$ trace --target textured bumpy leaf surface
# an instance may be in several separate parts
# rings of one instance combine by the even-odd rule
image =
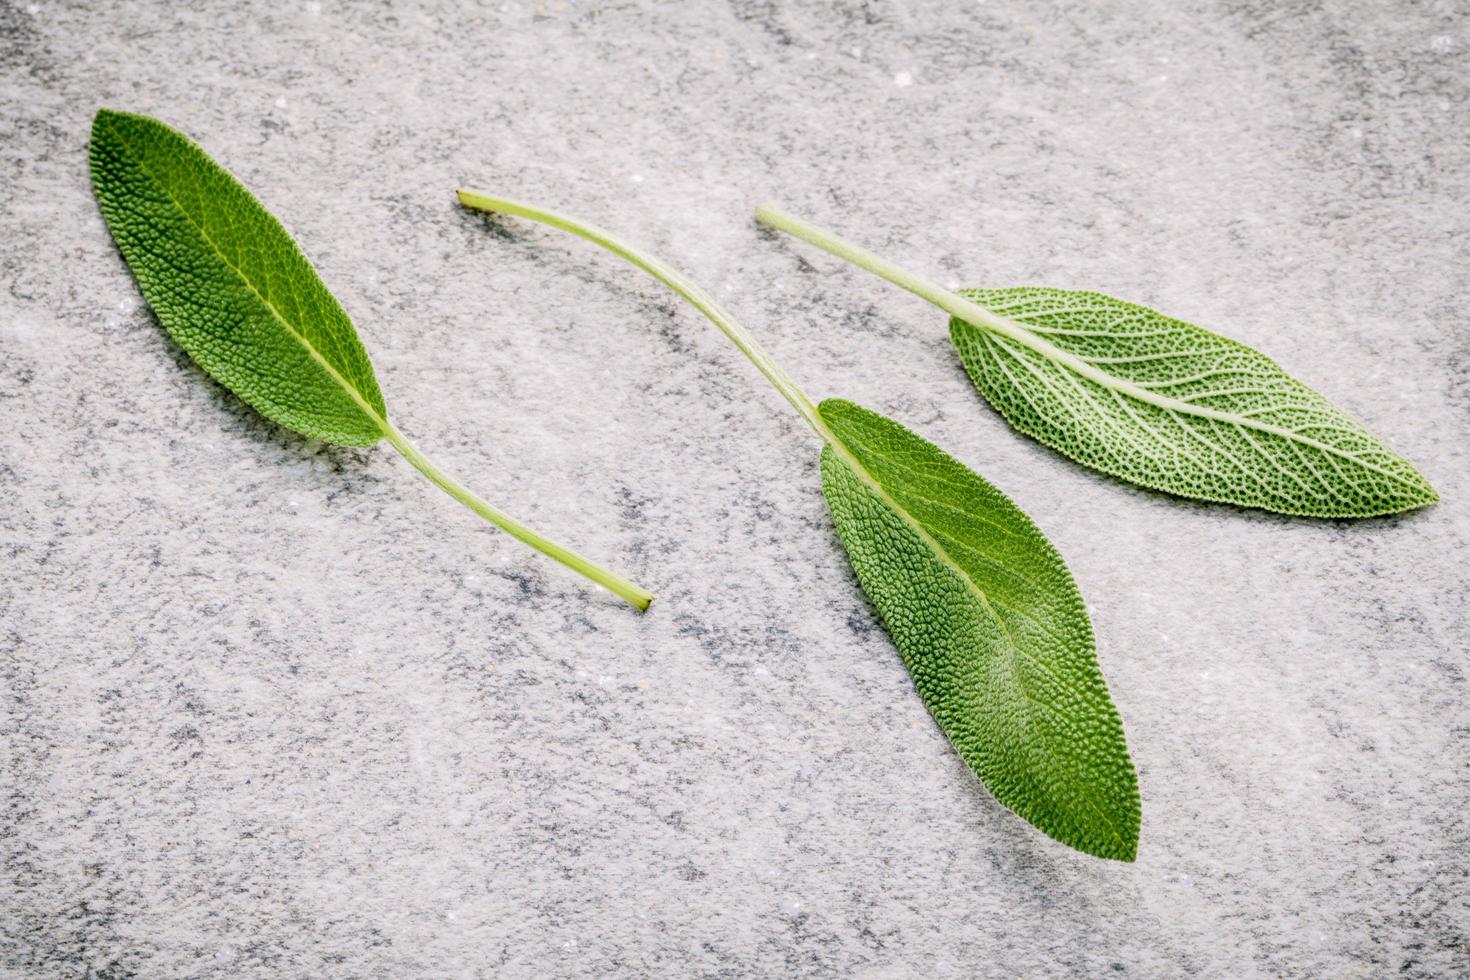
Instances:
[[[152,118],[103,110],[94,119],[90,151],[93,186],[107,225],[150,306],[169,333],[208,373],[270,419],[307,436],[342,445],[366,446],[382,438],[386,410],[369,358],[350,321],[281,224],[242,185],[184,136]]]
[[[1138,789],[1121,724],[1096,661],[1091,627],[1079,592],[1059,554],[1024,513],[995,487],[931,444],[891,420],[846,402],[828,399],[819,406],[820,415],[851,458],[829,445],[821,457],[824,491],[856,575],[884,621],[926,705],[963,758],[998,800],[1059,841],[1098,856],[1127,860],[1135,856],[1140,820]]]
[[[1368,516],[1397,512],[1434,502],[1438,495],[1414,467],[1319,394],[1287,375],[1271,359],[1248,347],[1147,308],[1089,292],[1025,287],[961,292],[964,297],[1012,322],[1063,355],[1057,357],[958,318],[951,318],[951,336],[969,374],[983,395],[1016,427],[1082,463],[1142,485],[1187,496],[1310,516]]]

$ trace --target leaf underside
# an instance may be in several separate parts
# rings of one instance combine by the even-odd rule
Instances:
[[[102,110],[94,118],[89,158],[94,190],[107,225],[155,315],[180,346],[212,376],[268,418],[306,436],[341,445],[368,446],[382,438],[386,411],[370,360],[350,320],[281,224],[233,177],[184,135],[149,117]]]
[[[964,760],[999,801],[1062,843],[1100,857],[1133,860],[1141,821],[1138,789],[1121,722],[1096,661],[1091,626],[1081,597],[1061,557],[1028,517],[995,487],[933,445],[889,419],[842,400],[826,400],[818,407],[822,418],[853,459],[827,446],[822,455],[823,486],[837,529],[861,585],[877,609],[927,707]]]
[[[1095,293],[1035,287],[961,291],[961,295],[1011,322],[1103,375],[1091,378],[1068,363],[983,327],[952,317],[950,334],[964,365],[980,392],[1017,428],[1083,464],[1141,485],[1185,496],[1307,516],[1360,517],[1394,513],[1435,502],[1438,495],[1418,471],[1357,422],[1256,350],[1147,308]]]

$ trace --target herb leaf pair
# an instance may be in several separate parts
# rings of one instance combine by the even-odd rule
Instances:
[[[1135,857],[1141,818],[1137,783],[1119,718],[1097,664],[1090,622],[1075,583],[1057,551],[1023,512],[993,485],[899,423],[840,399],[814,404],[738,322],[699,287],[664,263],[593,226],[551,211],[463,189],[459,199],[468,207],[529,218],[589,239],[637,265],[684,297],[720,328],[774,385],[822,439],[821,472],[825,497],[860,584],[878,611],[927,707],[960,755],[998,800],[1051,836],[1087,853],[1126,861]]]
[[[762,206],[757,219],[856,264],[930,301],[950,315],[950,336],[976,388],[1018,429],[1088,466],[1140,485],[1198,499],[1232,503],[1301,516],[1362,517],[1396,513],[1439,500],[1426,478],[1359,423],[1254,349],[1145,307],[1090,292],[1031,287],[952,292],[777,208]]]
[[[204,370],[268,418],[296,432],[332,444],[363,447],[385,439],[422,474],[478,515],[644,610],[653,598],[647,591],[542,536],[482,500],[427,460],[391,423],[368,355],[350,320],[281,224],[235,179],[182,134],[149,117],[103,110],[94,119],[90,149],[93,188],[107,225],[150,306],[169,333]]]

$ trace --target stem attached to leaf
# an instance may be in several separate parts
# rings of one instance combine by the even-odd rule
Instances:
[[[912,273],[857,245],[771,205],[757,207],[757,220],[771,228],[783,231],[867,270],[921,297],[960,319],[997,332],[1031,347],[1037,347],[1036,338],[1004,318],[924,277]]]
[[[810,399],[741,325],[704,290],[676,270],[654,257],[620,240],[605,230],[550,210],[468,189],[459,189],[459,202],[470,208],[527,218],[568,232],[597,244],[641,268],[685,298],[718,327],[767,378],[815,431],[827,442],[836,441]]]
[[[431,481],[474,512],[519,540],[613,592],[640,610],[646,610],[655,597],[635,584],[599,566],[573,551],[551,541],[492,506],[439,469],[426,457],[397,429],[385,421],[384,434],[389,443],[412,465]]]

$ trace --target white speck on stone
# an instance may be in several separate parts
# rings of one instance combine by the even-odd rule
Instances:
[[[277,108],[284,109],[287,107],[287,101],[284,96],[279,96],[274,100],[274,104]]]
[[[28,13],[34,16],[39,13],[40,9],[39,4],[31,4],[26,7]]]
[[[476,595],[481,594],[483,590],[483,582],[480,576],[473,574],[468,574],[463,577],[462,583],[465,589]]]
[[[752,671],[753,676],[762,681],[768,680],[773,676],[770,670],[761,664],[757,664]]]
[[[639,174],[635,174],[630,177],[630,180],[634,183],[641,183],[644,181],[644,177]]]
[[[308,0],[303,7],[304,12],[311,16],[316,16],[320,15],[322,8],[321,3],[316,0]]]
[[[911,86],[914,81],[912,74],[906,71],[895,74],[894,79],[894,84],[898,87],[902,88]]]
[[[780,902],[780,911],[787,916],[795,916],[801,913],[803,909],[802,902],[792,897],[787,897]]]
[[[854,47],[851,51],[852,57],[861,59],[862,55],[862,47]]]

